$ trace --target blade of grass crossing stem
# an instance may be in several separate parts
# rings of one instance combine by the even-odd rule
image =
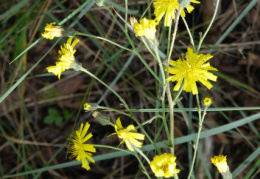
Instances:
[[[259,159],[260,151],[260,147],[259,147],[245,160],[233,171],[232,176],[233,177],[235,178],[240,173],[252,162],[256,159]]]
[[[260,113],[258,113],[248,117],[240,119],[240,120],[224,125],[205,131],[201,132],[200,139],[211,136],[228,131],[237,127],[243,126],[244,125],[250,122],[252,122],[259,119],[260,117]],[[75,161],[73,162],[69,162],[51,166],[39,169],[23,172],[17,174],[4,176],[3,178],[9,178],[17,176],[21,176],[29,174],[41,172],[63,168],[74,166],[80,164],[80,162]],[[100,161],[128,155],[130,154],[125,152],[119,151],[116,152],[114,152],[97,156],[96,156],[92,158],[96,161]],[[190,142],[194,140],[194,139],[197,135],[197,133],[189,135],[182,137],[176,138],[175,141],[175,145]],[[256,158],[259,154],[260,152],[260,148],[259,148],[247,159],[251,159],[244,162],[246,165],[246,162],[251,161],[252,158]],[[154,146],[151,144],[141,147],[142,151],[147,151],[154,150]],[[165,141],[160,142],[156,143],[157,147],[160,148],[166,147],[165,145]],[[240,173],[241,169],[236,169],[236,171],[232,173],[234,174],[238,174],[238,170]],[[0,128],[1,130],[1,125]],[[243,167],[244,169],[244,164]]]

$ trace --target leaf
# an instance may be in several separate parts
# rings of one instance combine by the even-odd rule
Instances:
[[[59,127],[62,125],[62,117],[58,116],[60,117],[56,117],[55,120],[56,125]]]
[[[63,113],[64,118],[67,120],[71,118],[72,114],[67,110],[66,109]]]
[[[49,108],[48,111],[49,116],[54,116],[52,117],[60,116],[57,110],[53,108]]]
[[[44,122],[45,124],[49,124],[53,123],[54,118],[52,117],[54,116],[48,116],[44,118]]]

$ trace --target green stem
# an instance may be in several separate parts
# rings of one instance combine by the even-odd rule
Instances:
[[[193,38],[188,25],[184,17],[182,17],[182,19],[184,23],[188,33],[190,37],[190,43],[192,44],[194,52],[195,50],[195,46]]]
[[[174,156],[174,105],[171,93],[169,81],[168,83],[167,81],[166,86],[166,90],[168,101],[170,113],[170,131],[171,141],[172,147],[170,148],[172,156],[173,154]],[[166,69],[167,69],[166,78],[168,78],[169,74],[169,64],[171,57],[177,32],[178,25],[181,9],[181,7],[177,12],[175,23],[175,25],[171,44],[169,54],[167,58],[167,62]]]
[[[197,54],[199,52],[201,45],[204,40],[204,39],[211,27],[215,19],[217,12],[219,4],[219,1],[221,0],[217,0],[215,10],[212,18],[210,23],[205,32],[200,40],[200,41],[198,45]]]
[[[168,129],[167,121],[165,115],[165,99],[166,85],[166,81],[165,74],[162,62],[161,61],[158,51],[158,49],[159,48],[155,47],[155,51],[157,59],[160,69],[162,77],[163,83],[163,87],[161,96],[162,102],[162,110],[164,127],[166,132],[167,136],[170,146],[173,146],[171,135],[169,132],[169,127]]]
[[[150,163],[150,161],[144,153],[138,148],[133,145],[131,146],[134,147],[135,151],[136,151],[141,155],[142,155],[149,165]]]
[[[143,163],[140,159],[136,152],[135,153],[134,152],[135,156],[139,162],[142,168],[144,173],[145,173],[148,178],[149,179],[151,179],[148,172],[147,171],[144,165],[143,164]]]
[[[208,107],[205,107],[203,112],[203,116],[201,118],[201,110],[199,98],[198,94],[196,94],[197,103],[198,107],[199,121],[199,127],[197,137],[195,142],[194,151],[192,162],[192,164],[191,164],[189,173],[188,178],[189,179],[191,176],[193,169],[196,157],[197,150],[200,136],[200,131],[201,133],[202,126],[206,113]]]
[[[125,47],[121,45],[107,39],[102,37],[89,34],[83,33],[76,31],[75,34],[76,35],[84,36],[98,39],[108,42],[123,49],[127,50],[131,52],[132,52],[132,50]]]
[[[102,109],[116,112],[120,114],[121,114],[131,117],[131,114],[126,113],[119,110],[118,110],[111,108],[102,106],[98,106],[98,109]]]
[[[72,68],[75,69],[76,71],[76,69],[81,71],[84,72],[98,81],[106,87],[118,97],[120,101],[124,104],[125,108],[129,110],[129,108],[127,104],[122,97],[109,86],[93,74],[84,68],[83,68],[81,64],[75,63],[74,62],[75,67]]]

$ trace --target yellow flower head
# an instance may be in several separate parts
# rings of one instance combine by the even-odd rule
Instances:
[[[133,26],[135,30],[137,36],[143,36],[147,38],[148,39],[153,39],[155,38],[156,28],[155,28],[158,23],[155,22],[155,20],[143,18],[144,19],[140,19],[140,24],[137,22],[135,22]]]
[[[215,165],[220,173],[225,173],[229,171],[229,168],[227,164],[227,158],[226,158],[227,156],[220,155],[218,156],[214,156],[214,158],[211,158],[211,162]]]
[[[178,169],[176,169],[176,161],[175,163],[176,157],[174,155],[165,153],[164,154],[155,156],[151,162],[150,161],[150,166],[156,177],[163,177],[168,178],[173,177],[175,173],[179,173],[180,170]]]
[[[55,37],[59,37],[63,36],[64,29],[60,26],[55,26],[56,23],[54,21],[53,23],[47,24],[46,25],[44,31],[45,29],[45,32],[41,34],[44,38],[52,40]]]
[[[86,169],[86,170],[90,170],[90,167],[88,162],[87,159],[92,162],[95,163],[95,162],[92,157],[92,154],[96,152],[96,150],[92,144],[85,144],[85,142],[93,136],[92,133],[87,134],[87,132],[90,126],[91,125],[87,122],[84,127],[83,123],[81,124],[80,129],[76,131],[74,136],[70,139],[68,139],[69,141],[68,153],[69,153],[73,154],[68,158],[77,158],[75,159],[82,162],[82,167]],[[90,153],[91,151],[92,153]]]
[[[192,95],[198,94],[198,91],[196,83],[198,81],[202,83],[204,85],[209,89],[213,88],[212,87],[211,83],[206,80],[210,80],[215,81],[217,80],[217,76],[216,76],[212,73],[208,72],[208,70],[212,70],[217,71],[217,69],[211,66],[209,62],[207,62],[209,59],[213,57],[212,55],[208,54],[207,55],[194,53],[192,49],[188,48],[185,58],[186,59],[179,59],[176,61],[170,60],[170,64],[174,67],[169,67],[169,73],[174,75],[167,78],[167,81],[173,81],[171,82],[177,81],[177,83],[174,88],[174,91],[178,91],[180,88],[183,81],[184,83],[183,90],[187,92],[191,92],[194,94]]]
[[[120,117],[116,120],[116,124],[114,126],[116,133],[112,133],[111,135],[117,134],[120,139],[124,139],[123,140],[119,145],[120,145],[125,142],[126,144],[126,145],[130,151],[134,151],[134,147],[133,149],[132,145],[139,148],[143,146],[141,145],[144,143],[137,141],[140,140],[144,140],[145,136],[144,134],[139,133],[135,132],[136,130],[134,126],[134,125],[130,124],[127,128],[123,128],[122,123],[121,125]]]
[[[62,72],[72,67],[73,63],[77,63],[75,62],[74,53],[77,51],[74,49],[75,45],[79,42],[79,39],[75,39],[72,43],[72,39],[74,38],[69,38],[64,46],[61,46],[61,50],[58,51],[59,55],[59,58],[57,63],[56,61],[56,66],[51,66],[46,68],[49,73],[52,73],[60,79],[61,73]]]
[[[178,2],[178,0],[158,0],[152,4],[154,4],[155,11],[154,12],[154,13],[156,17],[155,19],[158,23],[161,20],[165,13],[165,19],[164,26],[169,27],[172,19],[175,19],[176,13],[180,6]],[[190,13],[193,11],[194,7],[190,5],[186,8],[189,13]],[[181,11],[181,16],[184,17],[186,15],[184,10]],[[190,2],[195,3],[200,3],[199,1],[195,0],[190,0]]]
[[[203,101],[204,105],[207,107],[211,105],[213,101],[212,100],[210,97],[205,97]]]

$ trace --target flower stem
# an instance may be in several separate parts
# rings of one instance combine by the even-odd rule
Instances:
[[[170,86],[169,82],[166,82],[166,90],[168,101],[169,108],[170,112],[170,131],[171,141],[172,147],[170,148],[172,156],[173,154],[174,156],[174,105],[171,93]],[[167,58],[166,73],[166,79],[169,75],[169,64],[171,57],[177,32],[179,20],[181,9],[181,7],[177,12],[175,23],[174,31],[172,36],[172,40],[169,53]]]
[[[97,36],[90,34],[83,33],[76,31],[75,34],[76,35],[84,36],[98,39],[108,42],[125,50],[132,52],[132,50],[125,47],[112,41],[102,37]]]
[[[200,138],[200,134],[202,127],[202,126],[206,113],[208,107],[205,107],[203,112],[203,116],[201,116],[201,110],[199,98],[198,94],[196,94],[197,103],[198,107],[199,123],[199,127],[196,140],[194,148],[194,151],[192,163],[190,167],[189,176],[188,174],[188,179],[190,178],[192,173],[196,157],[197,150],[198,146],[199,138]]]
[[[200,41],[198,45],[197,52],[199,52],[201,45],[204,40],[204,39],[211,27],[215,19],[217,12],[219,4],[219,1],[221,0],[217,0],[215,10],[212,18],[210,23],[205,32],[200,40]]]

